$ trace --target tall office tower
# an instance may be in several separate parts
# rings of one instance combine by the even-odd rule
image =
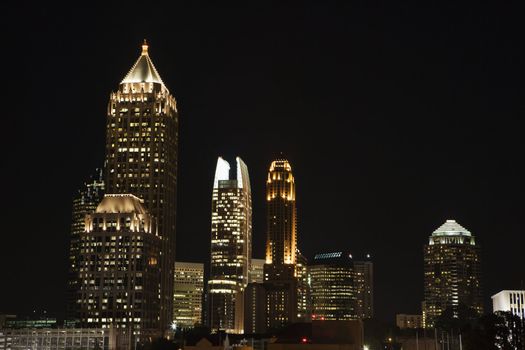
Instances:
[[[307,259],[298,249],[296,254],[297,260],[296,268],[297,286],[297,320],[301,322],[310,321],[311,319],[311,295],[310,297],[311,289],[309,272],[308,261]]]
[[[160,266],[162,239],[158,233],[155,218],[148,213],[141,199],[131,194],[106,194],[94,213],[86,216],[85,231],[80,234],[81,247],[80,260],[80,326],[84,328],[107,328],[111,326],[125,330],[135,342],[148,337],[159,337],[163,330],[160,323],[161,305],[160,287],[161,279],[161,266]]]
[[[481,282],[480,255],[480,248],[476,245],[475,238],[470,232],[453,220],[447,220],[443,225],[433,232],[429,239],[429,244],[424,246],[424,288],[423,321],[426,328],[434,327],[436,319],[447,309],[451,308],[454,315],[458,315],[459,306],[471,308],[479,314],[483,313]]]
[[[313,261],[309,267],[311,279],[312,315],[312,319],[329,320],[347,320],[359,318],[357,314],[357,299],[355,283],[355,279],[354,262],[351,254],[342,252],[332,252],[316,254]]]
[[[79,282],[79,267],[80,241],[80,234],[85,230],[85,216],[92,213],[103,198],[104,190],[103,169],[96,169],[95,174],[87,181],[83,185],[73,200],[72,211],[72,220],[70,237],[69,260],[68,283],[67,301],[66,310],[67,318],[71,320],[77,320],[79,316],[78,292],[80,287]]]
[[[267,313],[266,318],[267,328],[281,328],[287,324],[296,322],[298,315],[296,264],[297,240],[295,183],[290,164],[286,159],[277,159],[271,163],[266,184],[267,193],[267,228],[266,261],[264,267],[266,298],[266,307]]]
[[[163,329],[167,329],[172,320],[173,284],[175,253],[175,236],[178,141],[178,115],[176,101],[161,79],[148,54],[148,46],[145,42],[142,46],[142,53],[122,82],[116,92],[111,93],[108,108],[106,148],[106,193],[131,193],[144,200],[145,207],[158,221],[158,231],[162,239],[161,317],[160,324]]]
[[[266,332],[266,294],[263,283],[251,282],[246,288],[244,293],[245,301],[244,326],[244,334],[261,334]]]
[[[249,273],[249,283],[263,283],[264,279],[264,266],[265,260],[263,259],[253,259],[252,257],[251,261],[251,265]]]
[[[203,263],[175,262],[174,293],[174,308],[173,323],[178,328],[192,328],[198,324],[202,324],[202,315],[204,267]]]
[[[373,270],[373,264],[370,254],[366,254],[362,260],[354,260],[354,277],[356,292],[357,303],[356,306],[356,313],[359,319],[368,319],[373,317],[374,313],[373,301],[374,295]]]
[[[237,168],[237,179],[230,179],[229,172],[230,168],[229,164],[219,156],[214,180],[212,198],[211,233],[211,261],[210,278],[208,282],[209,301],[208,299],[210,326],[212,330],[225,330],[231,333],[244,333],[244,290],[248,284],[251,255],[252,218],[251,193],[248,169],[245,163],[238,157],[236,158]]]

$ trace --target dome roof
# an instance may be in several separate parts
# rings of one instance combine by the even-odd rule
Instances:
[[[471,236],[471,232],[469,231],[459,224],[454,220],[446,220],[446,222],[433,232],[432,236],[441,236],[445,235],[452,236],[450,235],[459,236],[459,235],[466,236]]]
[[[103,199],[97,207],[96,213],[125,213],[146,214],[147,212],[143,204],[143,200],[131,194],[106,194]]]

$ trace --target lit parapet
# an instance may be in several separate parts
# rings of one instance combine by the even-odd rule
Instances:
[[[279,170],[284,170],[289,172],[293,171],[292,170],[290,163],[286,160],[284,159],[280,160],[282,159],[278,160],[276,160],[272,162],[270,168],[270,172],[276,171]]]
[[[433,232],[432,236],[471,236],[471,232],[469,231],[459,224],[454,220],[446,220],[446,222]]]
[[[218,184],[220,180],[229,180],[229,173],[230,167],[229,163],[222,158],[223,157],[218,157],[214,181],[214,188],[218,188]]]

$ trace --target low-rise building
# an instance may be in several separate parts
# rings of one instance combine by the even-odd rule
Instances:
[[[504,290],[492,296],[493,308],[493,312],[502,311],[510,312],[514,315],[518,316],[523,320],[525,320],[525,290]]]
[[[423,328],[423,316],[421,315],[398,314],[397,314],[396,317],[396,326],[400,328],[401,329],[418,329]]]

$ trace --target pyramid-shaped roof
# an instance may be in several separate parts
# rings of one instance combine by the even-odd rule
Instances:
[[[459,224],[454,220],[446,220],[446,222],[433,232],[433,236],[454,235],[456,235],[471,236],[471,232],[469,231]]]
[[[137,60],[131,69],[122,81],[121,83],[139,83],[143,82],[150,83],[158,83],[164,85],[164,84],[161,78],[149,56],[148,51],[148,45],[145,40],[142,46],[142,51],[141,55]]]

